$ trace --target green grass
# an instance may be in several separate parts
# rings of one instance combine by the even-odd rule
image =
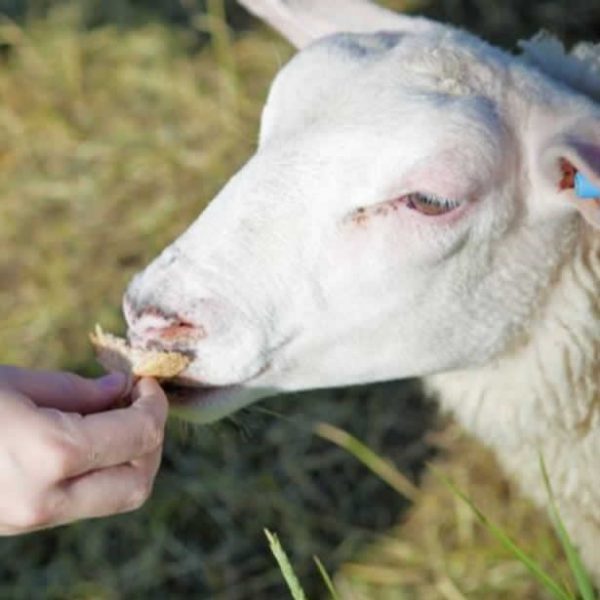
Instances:
[[[519,496],[502,477],[490,455],[449,428],[424,441],[422,431],[432,423],[433,411],[423,404],[419,386],[392,384],[293,396],[264,403],[265,410],[247,413],[217,427],[170,426],[164,463],[151,501],[138,513],[0,541],[0,598],[22,599],[211,598],[285,598],[281,576],[264,543],[264,526],[288,539],[290,559],[310,598],[327,589],[311,558],[317,553],[332,576],[340,597],[391,599],[481,598],[486,600],[547,598],[523,568],[477,527],[475,518],[444,487],[428,478],[400,528],[392,529],[409,503],[345,451],[312,433],[317,423],[327,422],[361,440],[385,461],[379,465],[389,474],[389,459],[415,485],[424,463],[438,446],[445,469],[465,492],[510,533],[525,531],[524,548],[566,578],[569,569],[548,521]],[[0,20],[0,44],[8,50],[0,55],[0,282],[0,361],[41,368],[68,368],[84,374],[99,374],[86,335],[96,321],[117,332],[123,328],[119,302],[127,281],[195,218],[213,195],[254,150],[259,114],[272,76],[292,52],[286,44],[262,30],[233,38],[218,20],[218,4],[212,5],[213,19],[197,19],[192,27],[212,33],[212,42],[198,51],[195,32],[154,23],[128,28],[105,26],[90,30],[81,29],[79,12],[67,3],[47,19],[20,25]]]
[[[549,512],[564,553],[566,557],[575,582],[579,597],[583,600],[595,600],[596,596],[590,579],[581,561],[578,551],[574,546],[567,532],[561,517],[550,482],[546,466],[542,456],[540,455],[539,463],[541,473],[549,500]]]
[[[285,580],[293,600],[306,600],[306,596],[299,582],[287,555],[283,549],[277,535],[265,529],[265,534],[268,540],[270,548],[276,560],[280,570]]]
[[[429,473],[421,487],[418,501],[401,524],[343,567],[334,580],[337,590],[351,589],[360,598],[376,598],[380,600],[444,598],[494,600],[510,599],[545,600],[552,597],[508,547],[502,545],[491,530],[482,525],[476,512],[445,484],[442,479]],[[542,569],[560,582],[572,581],[572,574],[558,538],[546,516],[522,498],[518,490],[503,477],[491,454],[455,427],[451,425],[432,438],[440,447],[449,450],[435,461],[435,469],[453,482],[455,487],[510,539],[515,540],[522,551],[536,560]]]
[[[443,483],[459,501],[463,503],[480,524],[511,557],[529,573],[532,582],[539,584],[541,590],[545,590],[552,600],[593,600],[597,598],[588,575],[560,517],[544,461],[540,455],[540,474],[544,481],[550,505],[550,515],[554,524],[556,535],[561,545],[570,570],[568,580],[560,580],[556,577],[554,565],[546,566],[535,556],[521,547],[519,540],[512,537],[505,528],[495,522],[461,489],[440,470],[432,468],[435,478]],[[355,437],[327,423],[316,423],[315,432],[320,436],[343,448],[393,488],[401,495],[412,495],[416,493],[414,487],[392,463],[380,456]],[[294,600],[307,600],[302,587],[276,535],[265,530],[273,554]],[[327,589],[333,599],[338,599],[339,595],[331,579],[319,559],[315,557],[315,561]],[[458,587],[447,577],[443,585],[438,585],[438,590],[453,598],[464,598]],[[577,589],[577,595],[571,590]]]
[[[558,581],[554,577],[549,570],[543,567],[537,559],[529,553],[523,550],[519,545],[503,528],[493,521],[462,491],[450,480],[441,473],[437,471],[436,476],[441,478],[444,483],[449,487],[453,494],[461,500],[470,509],[481,524],[513,557],[529,571],[531,577],[541,585],[551,596],[555,600],[575,600],[574,596]]]
[[[382,458],[354,436],[328,423],[317,423],[315,427],[315,433],[319,436],[330,441],[343,448],[355,457],[363,464],[398,493],[414,502],[418,502],[419,492],[418,488],[389,461]]]
[[[313,558],[321,576],[326,587],[330,595],[331,600],[340,600],[340,597],[336,590],[330,575],[329,574],[319,558],[315,555]]]

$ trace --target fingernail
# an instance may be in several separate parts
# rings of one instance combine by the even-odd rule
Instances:
[[[115,394],[122,392],[125,386],[127,381],[127,377],[123,373],[119,372],[113,372],[109,374],[102,377],[97,380],[98,385],[107,392]]]

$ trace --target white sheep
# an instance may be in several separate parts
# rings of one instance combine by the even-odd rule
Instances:
[[[398,15],[361,0],[243,0],[302,50],[276,77],[264,110],[258,150],[193,225],[133,280],[123,304],[133,344],[186,350],[195,357],[182,380],[201,419],[213,420],[255,400],[278,392],[422,376],[466,428],[495,449],[502,464],[541,505],[547,502],[537,457],[544,456],[563,517],[590,570],[600,580],[600,263],[600,200],[580,200],[572,190],[576,171],[600,185],[600,48],[581,44],[570,57],[549,37],[524,43],[524,56],[514,57],[450,26]]]

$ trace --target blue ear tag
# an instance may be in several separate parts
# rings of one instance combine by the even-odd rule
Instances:
[[[576,193],[579,198],[584,199],[593,199],[600,198],[600,188],[591,183],[582,173],[578,171],[575,175],[574,180],[574,188]]]

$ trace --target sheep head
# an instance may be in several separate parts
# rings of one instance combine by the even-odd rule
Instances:
[[[529,323],[544,300],[548,286],[574,247],[586,221],[600,223],[598,202],[577,201],[572,188],[572,174],[580,169],[597,184],[600,180],[600,113],[596,104],[513,57],[463,32],[427,21],[399,16],[360,0],[247,2],[303,49],[276,77],[264,109],[258,150],[190,227],[132,281],[123,303],[133,345],[183,351],[194,358],[181,378],[200,417],[211,421],[255,400],[278,392],[405,378],[478,365],[491,360],[527,334]]]

